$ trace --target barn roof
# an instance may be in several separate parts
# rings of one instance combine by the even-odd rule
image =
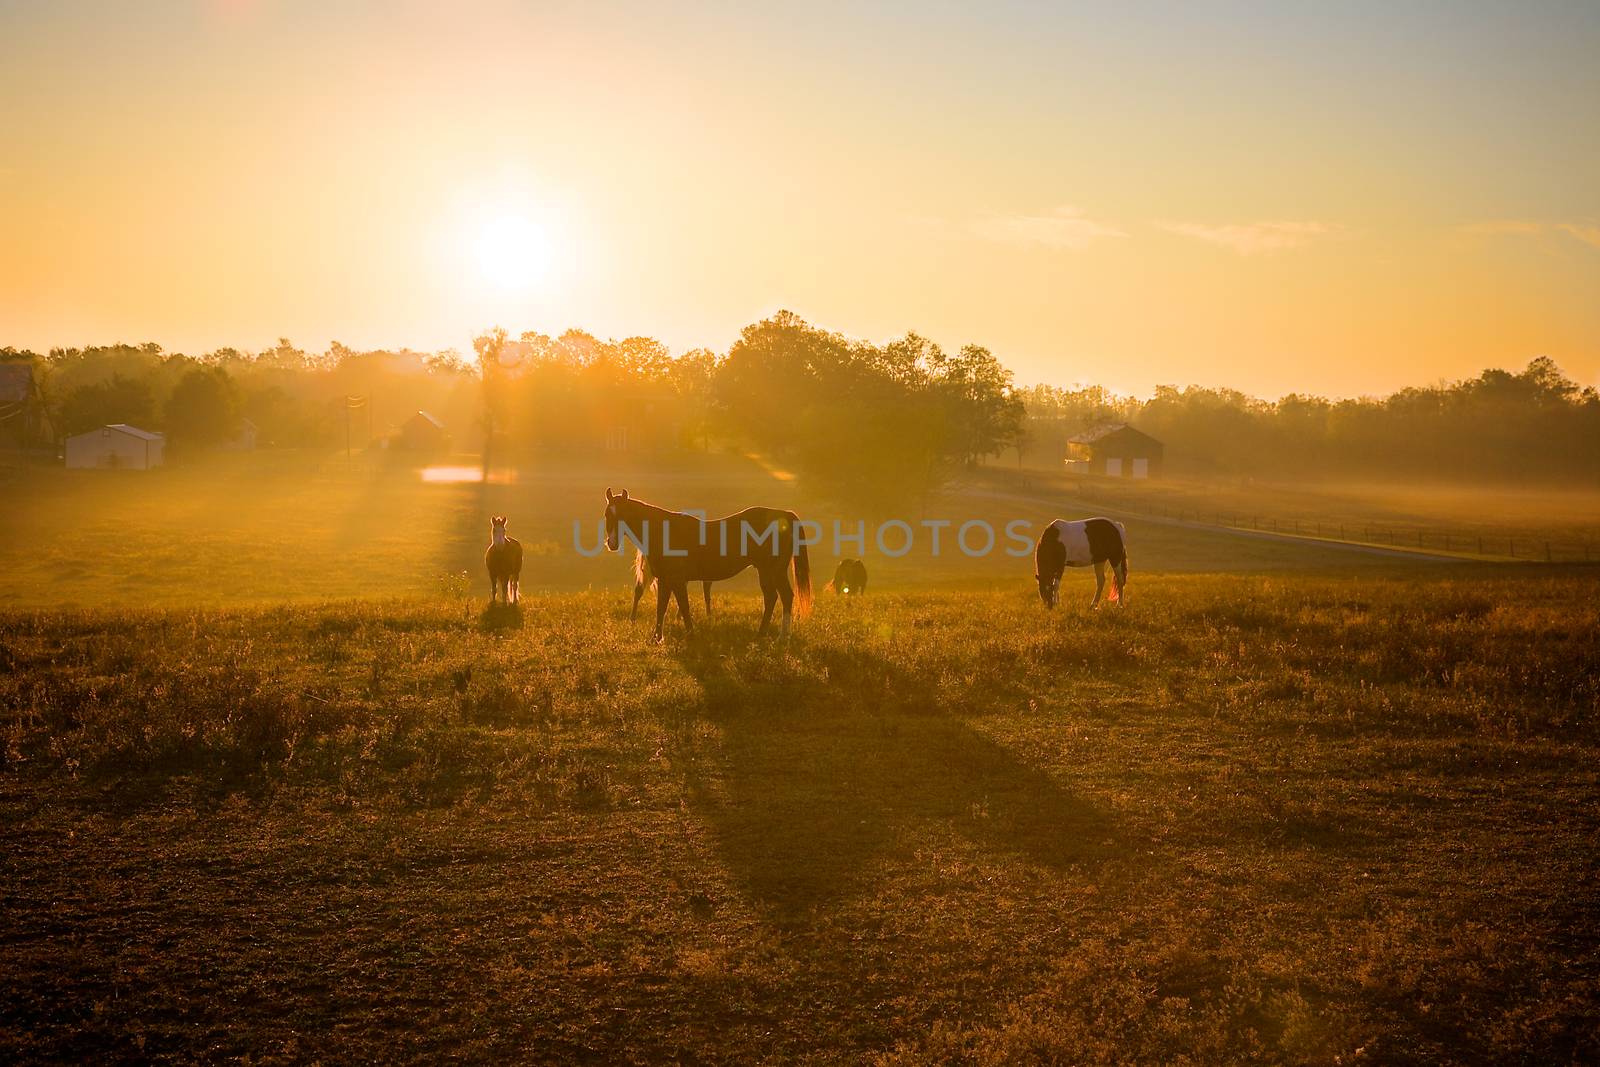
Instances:
[[[125,424],[108,424],[106,428],[113,429],[141,439],[150,441],[163,439],[164,434],[148,431]]]
[[[1159,443],[1156,439],[1124,422],[1101,424],[1067,438],[1068,443],[1090,445],[1117,434],[1128,433],[1152,442]]]

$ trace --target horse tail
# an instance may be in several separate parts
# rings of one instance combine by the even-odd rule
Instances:
[[[1116,570],[1117,588],[1119,602],[1124,600],[1129,570],[1129,561],[1126,542],[1126,530],[1122,522],[1115,523],[1119,536],[1119,542],[1121,550],[1121,558],[1114,566]]]
[[[648,559],[643,552],[639,550],[636,554],[634,565],[634,570],[636,586],[643,587],[650,583],[651,577]]]
[[[807,546],[803,538],[797,536],[797,550],[791,561],[795,594],[795,612],[798,617],[805,618],[811,613],[813,600],[809,560]]]

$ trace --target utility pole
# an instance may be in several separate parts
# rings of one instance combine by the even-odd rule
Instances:
[[[347,462],[347,469],[351,466],[352,459],[351,410],[366,407],[368,397],[361,395],[352,395],[345,396],[345,418]],[[368,418],[369,431],[370,429],[370,412]]]

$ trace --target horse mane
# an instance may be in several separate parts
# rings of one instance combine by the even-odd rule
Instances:
[[[633,566],[636,585],[646,585],[650,579],[648,559],[642,551],[636,550],[635,558]]]

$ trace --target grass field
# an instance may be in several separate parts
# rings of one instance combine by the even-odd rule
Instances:
[[[590,559],[575,549],[573,522],[582,522],[581,542],[592,550],[608,484],[664,506],[726,514],[755,502],[790,508],[822,524],[826,543],[815,550],[824,565],[833,559],[833,523],[847,533],[866,523],[866,551],[843,544],[844,554],[867,556],[875,588],[1007,589],[1028,578],[1032,560],[1006,555],[1005,523],[1030,522],[1033,536],[1053,517],[1082,514],[1086,505],[1002,482],[998,493],[987,479],[905,507],[843,504],[815,494],[744,456],[687,454],[670,460],[530,458],[483,481],[426,481],[415,467],[285,454],[261,453],[202,466],[142,472],[25,470],[7,486],[9,507],[0,510],[0,602],[19,606],[234,605],[336,597],[429,596],[462,591],[487,595],[481,567],[490,513],[504,512],[527,552],[523,585],[533,591],[571,591],[615,587],[628,581],[628,562],[607,553]],[[1129,518],[1130,555],[1136,572],[1257,572],[1278,570],[1384,574],[1414,563],[1329,548],[1279,544]],[[952,547],[957,526],[975,517],[993,524],[998,550],[973,559]],[[889,517],[909,523],[918,536],[909,553],[898,559],[877,551],[874,531]],[[474,456],[438,463],[445,473],[476,473]],[[925,521],[949,521],[936,557]],[[747,574],[728,588],[754,592],[755,578]],[[901,534],[887,530],[885,546],[897,552]]]
[[[1582,1062],[1600,1054],[1600,574],[1583,568],[1431,564],[1130,523],[1134,571],[1128,608],[1087,613],[1088,578],[1069,574],[1068,608],[1049,615],[1036,601],[1026,559],[874,558],[872,593],[853,605],[826,596],[789,641],[756,639],[753,587],[733,582],[696,636],[649,645],[645,622],[629,625],[623,561],[577,557],[561,538],[609,480],[721,508],[752,492],[823,514],[827,506],[743,460],[710,456],[696,469],[519,473],[514,483],[424,483],[411,472],[364,474],[243,465],[146,482],[30,482],[3,519],[0,628],[1,1058],[9,1061],[378,1060],[982,1063],[1035,1062]],[[520,611],[483,612],[476,562],[489,509],[508,509],[530,547],[531,595]],[[1012,515],[1013,502],[972,494],[928,503],[928,513]],[[471,598],[449,577],[470,567]]]
[[[1000,468],[986,473],[986,479],[1008,485],[1025,480],[1035,492],[1054,492],[1094,508],[1182,518],[1198,522],[1249,527],[1436,551],[1557,562],[1600,562],[1600,491],[1589,488],[1376,484],[1289,484],[1171,479],[1140,482],[1068,475],[1053,471],[1013,471]]]

